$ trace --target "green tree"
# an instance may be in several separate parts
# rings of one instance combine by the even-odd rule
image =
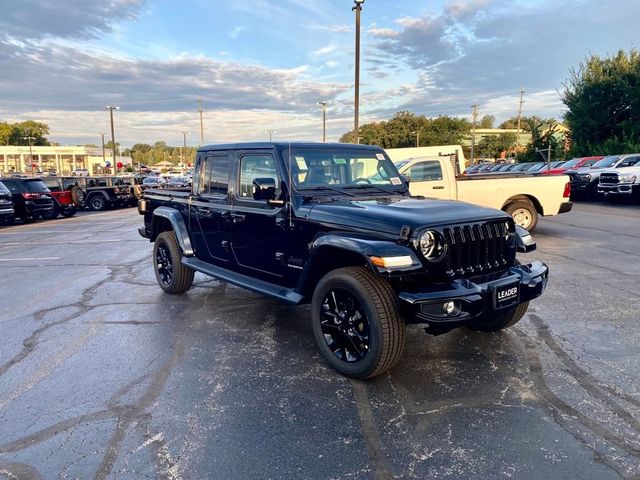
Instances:
[[[9,141],[11,145],[28,145],[30,140],[26,137],[32,137],[32,144],[38,146],[46,146],[50,144],[46,137],[49,133],[49,126],[44,123],[31,120],[15,123],[12,126],[12,133]]]
[[[0,122],[0,145],[9,145],[11,137],[12,137],[13,129],[12,125],[6,122]]]
[[[495,120],[495,117],[492,115],[486,115],[484,116],[483,116],[479,123],[478,128],[489,129],[493,128]]]
[[[565,122],[571,128],[573,142],[572,153],[576,155],[584,155],[602,153],[629,153],[637,150],[640,145],[640,52],[635,48],[628,52],[620,51],[610,58],[604,58],[594,55],[589,56],[576,68],[570,70],[569,79],[565,82],[562,100],[568,109],[565,115]]]
[[[507,152],[514,147],[516,139],[516,135],[510,132],[506,132],[498,135],[488,135],[482,138],[482,139],[477,146],[477,151],[480,156],[497,158],[501,157],[502,152]]]
[[[523,115],[521,118],[521,123],[520,127],[522,132],[530,132],[531,130],[530,124],[544,123],[543,119],[537,116],[532,116],[528,117]],[[517,129],[518,121],[518,116],[512,117],[505,121],[500,124],[498,128],[503,129]]]

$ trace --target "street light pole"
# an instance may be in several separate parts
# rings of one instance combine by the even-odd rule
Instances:
[[[271,142],[272,140],[272,136],[275,132],[276,134],[278,132],[274,130],[267,130],[264,132],[269,134],[269,141]]]
[[[323,143],[326,143],[326,107],[328,102],[326,101],[321,101],[317,103],[322,106],[323,118]]]
[[[354,132],[356,144],[360,144],[359,131],[359,94],[360,72],[360,26],[362,6],[365,0],[354,0],[355,5],[352,9],[356,15],[355,49],[355,88],[354,111]]]
[[[202,99],[198,99],[198,104],[199,108],[198,108],[200,116],[200,146],[204,146],[204,137],[203,116],[203,101]]]
[[[472,132],[471,155],[471,165],[475,164],[474,152],[475,148],[476,121],[478,116],[477,109],[477,104],[473,105],[472,106]]]
[[[33,162],[32,145],[32,141],[36,138],[30,135],[29,136],[22,137],[26,139],[27,139],[29,144],[30,160],[30,164],[32,175],[33,173]],[[39,160],[39,169],[41,172],[41,163]]]
[[[115,176],[117,173],[116,147],[114,129],[113,110],[119,110],[119,107],[115,106],[106,106],[105,109],[109,110],[110,116],[111,137],[112,145],[112,155],[113,170]]]
[[[105,133],[102,133],[102,132],[98,134],[101,136],[102,150],[103,165],[104,164],[106,165],[105,143],[104,140]]]
[[[419,131],[414,131],[410,133],[417,135],[416,136],[416,147],[419,147],[419,143],[420,133]]]

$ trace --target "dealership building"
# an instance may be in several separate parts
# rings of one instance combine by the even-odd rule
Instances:
[[[59,175],[70,174],[77,169],[87,169],[90,174],[101,174],[112,173],[113,160],[111,151],[104,151],[104,158],[102,148],[75,146],[77,147],[47,146],[0,146],[0,170],[6,174],[13,173],[55,172]],[[125,156],[116,156],[116,163],[122,163],[124,167],[133,163],[131,157]]]

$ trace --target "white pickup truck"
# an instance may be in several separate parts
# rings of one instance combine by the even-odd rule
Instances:
[[[570,192],[569,177],[564,175],[550,176],[535,176],[523,174],[485,175],[464,176],[456,172],[464,170],[464,159],[455,160],[455,156],[424,156],[408,157],[414,149],[387,149],[387,153],[394,162],[399,171],[410,181],[409,186],[412,195],[443,199],[458,200],[502,210],[510,214],[517,224],[530,231],[536,228],[539,216],[550,216],[571,211],[572,204],[569,200]]]

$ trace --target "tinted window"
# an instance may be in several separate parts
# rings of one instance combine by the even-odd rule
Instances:
[[[276,186],[276,197],[278,197],[280,184],[277,173],[274,158],[270,155],[247,155],[242,157],[240,164],[240,174],[238,196],[249,199],[253,198],[253,181],[257,178],[269,178],[273,179]]]
[[[228,152],[222,152],[218,153],[216,152],[213,157],[207,157],[207,159],[210,163],[211,169],[210,174],[209,193],[223,194],[226,195],[228,189],[230,162],[230,157]]]
[[[44,179],[43,180],[44,184],[52,191],[57,191],[61,190],[59,180],[54,178],[46,178]]]
[[[435,181],[443,179],[442,170],[439,161],[423,161],[425,162],[420,162],[413,165],[409,168],[409,176],[412,181]]]
[[[12,193],[7,188],[1,181],[0,183],[0,193],[7,194]]]
[[[617,156],[612,156],[606,157],[597,162],[593,165],[593,167],[598,168],[604,168],[613,166],[620,158],[620,156],[615,155]]]
[[[28,191],[32,193],[47,193],[50,191],[44,183],[40,180],[26,180],[24,183]]]

